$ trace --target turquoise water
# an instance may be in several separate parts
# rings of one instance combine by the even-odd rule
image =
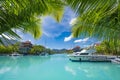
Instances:
[[[31,56],[15,57],[8,57],[0,56],[0,80],[120,80],[120,65],[111,63],[109,61],[108,63],[104,62],[73,62],[69,61],[68,56],[67,58],[66,54],[61,54],[63,55],[57,54],[59,55],[54,55],[46,57],[35,56]]]

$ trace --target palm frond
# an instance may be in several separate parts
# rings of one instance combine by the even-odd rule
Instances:
[[[64,4],[63,3],[61,0],[1,0],[0,3],[0,35],[4,34],[2,33],[7,33],[9,37],[10,36],[13,35],[12,37],[19,39],[19,35],[18,37],[17,34],[13,31],[11,30],[14,29],[19,29],[23,31],[23,32],[27,32],[30,33],[36,38],[40,37],[42,32],[41,31],[40,26],[41,28],[40,20],[38,16],[51,15],[58,21],[60,21],[61,17],[62,17]]]
[[[99,38],[103,38],[107,40],[112,39],[119,39],[119,34],[120,26],[119,28],[120,22],[119,23],[120,16],[119,18],[120,13],[119,15],[120,9],[120,3],[119,5],[120,0],[77,0],[79,1],[75,0],[66,0],[68,3],[77,14],[79,14],[79,16],[78,17],[75,25],[72,26],[74,26],[72,32],[73,30],[73,33],[74,37],[78,37],[80,35],[90,36],[94,36]]]

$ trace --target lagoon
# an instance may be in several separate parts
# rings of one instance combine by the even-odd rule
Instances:
[[[66,54],[54,54],[56,55],[44,56],[22,56],[18,57],[4,56],[0,56],[0,80],[120,80],[120,66],[119,64],[115,64],[108,62],[71,62],[68,58]]]

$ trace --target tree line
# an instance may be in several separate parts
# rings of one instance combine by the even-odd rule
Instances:
[[[114,55],[120,55],[120,40],[114,41],[116,40],[111,40],[107,41],[105,40],[101,42],[100,45],[96,46],[97,53],[100,54]]]
[[[23,53],[19,50],[20,46],[21,45],[17,43],[15,44],[6,46],[4,45],[0,45],[0,55],[6,55],[11,54],[15,52],[19,53],[20,54],[25,54]],[[47,48],[43,47],[45,46],[39,45],[33,45],[31,49],[29,50],[27,54],[30,55],[38,55],[42,53],[43,52],[50,54],[53,54],[54,53],[51,49]]]

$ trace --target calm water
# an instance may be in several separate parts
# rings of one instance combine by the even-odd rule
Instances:
[[[0,80],[120,80],[120,65],[114,64],[107,62],[109,63],[101,62],[73,62],[69,61],[69,60],[66,55],[61,54],[63,55],[57,54],[59,55],[54,55],[46,57],[34,56],[15,57],[5,57],[1,56],[0,59]]]

